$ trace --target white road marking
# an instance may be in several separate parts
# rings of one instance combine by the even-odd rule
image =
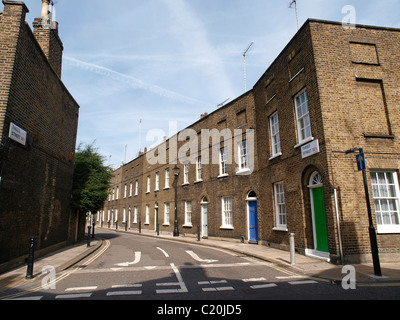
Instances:
[[[72,294],[58,295],[54,298],[57,299],[73,299],[86,298],[90,298],[92,294],[93,293],[85,293],[81,294]]]
[[[170,265],[174,272],[177,278],[178,282],[177,282],[162,284],[160,283],[156,285],[162,286],[173,285],[179,285],[180,287],[180,289],[160,289],[156,290],[157,295],[158,294],[165,293],[163,294],[176,293],[186,293],[189,291],[188,290],[179,271],[179,270],[172,262]]]
[[[251,289],[261,289],[268,288],[277,287],[277,285],[273,283],[269,284],[265,284],[255,285],[250,286]]]
[[[142,291],[140,290],[136,290],[132,291],[115,291],[107,292],[106,296],[113,296],[130,295],[141,295],[142,293]]]
[[[76,287],[68,288],[65,290],[66,292],[71,291],[89,291],[97,289],[97,286],[89,286],[87,287]]]
[[[138,288],[142,287],[142,284],[123,284],[119,285],[113,285],[112,288]]]
[[[115,265],[123,267],[128,267],[128,266],[136,264],[140,262],[141,256],[141,252],[135,252],[135,260],[132,262],[127,262],[116,264]]]
[[[216,287],[202,288],[203,292],[210,292],[228,291],[232,291],[236,290],[232,287],[228,286],[226,287]]]
[[[263,277],[259,278],[254,278],[246,279],[242,279],[243,282],[256,282],[265,281],[267,280]]]
[[[165,256],[166,257],[168,258],[169,256],[167,252],[161,248],[159,247],[156,248],[161,251]]]
[[[33,296],[31,297],[26,297],[11,299],[9,300],[16,301],[38,301],[42,299],[44,297],[42,296]]]
[[[188,250],[186,252],[194,259],[199,262],[207,263],[211,263],[218,262],[218,260],[206,259],[202,259],[196,254],[192,251]]]
[[[289,284],[294,285],[312,284],[316,284],[319,282],[312,280],[305,280],[303,281],[296,281],[288,282]]]
[[[213,280],[215,281],[199,281],[198,284],[201,285],[214,284],[218,284],[227,283],[227,280],[215,280],[217,281]]]

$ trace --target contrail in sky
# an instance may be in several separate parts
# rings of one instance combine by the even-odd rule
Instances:
[[[64,56],[63,58],[69,62],[72,65],[91,72],[104,76],[129,85],[135,89],[144,90],[151,92],[160,96],[192,104],[199,105],[210,106],[212,104],[189,97],[175,92],[161,87],[156,85],[150,84],[143,81],[132,76],[126,75],[102,66],[80,60],[72,57]]]

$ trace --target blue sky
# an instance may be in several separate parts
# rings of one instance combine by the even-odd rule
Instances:
[[[111,0],[55,0],[56,17],[59,24],[59,32],[64,45],[63,82],[80,105],[80,119],[78,133],[78,143],[94,143],[109,164],[117,169],[125,160],[130,161],[136,157],[140,147],[151,146],[155,141],[146,141],[146,133],[153,129],[162,130],[169,137],[169,121],[176,121],[179,130],[197,121],[202,113],[215,111],[220,103],[228,99],[233,100],[244,93],[244,68],[243,53],[250,43],[254,43],[246,57],[247,81],[247,91],[253,86],[297,31],[295,10],[289,8],[290,0]],[[361,1],[341,0],[297,0],[300,27],[309,18],[343,21],[342,7],[352,5],[356,10],[356,23],[400,28],[400,0]],[[34,18],[41,15],[41,0],[25,0],[30,12],[27,16],[27,21],[31,26]],[[139,123],[142,118],[142,131]]]

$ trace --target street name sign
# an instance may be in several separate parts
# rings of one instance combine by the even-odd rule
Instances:
[[[10,123],[9,138],[25,146],[26,144],[27,132],[19,127],[13,123]]]

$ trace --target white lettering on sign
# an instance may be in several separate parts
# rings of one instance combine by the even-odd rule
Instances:
[[[316,140],[310,143],[305,145],[301,148],[302,156],[303,159],[311,156],[315,154],[319,153],[319,142],[320,141]]]
[[[25,146],[26,144],[27,132],[22,129],[14,124],[12,123],[10,123],[10,125],[9,138]]]

